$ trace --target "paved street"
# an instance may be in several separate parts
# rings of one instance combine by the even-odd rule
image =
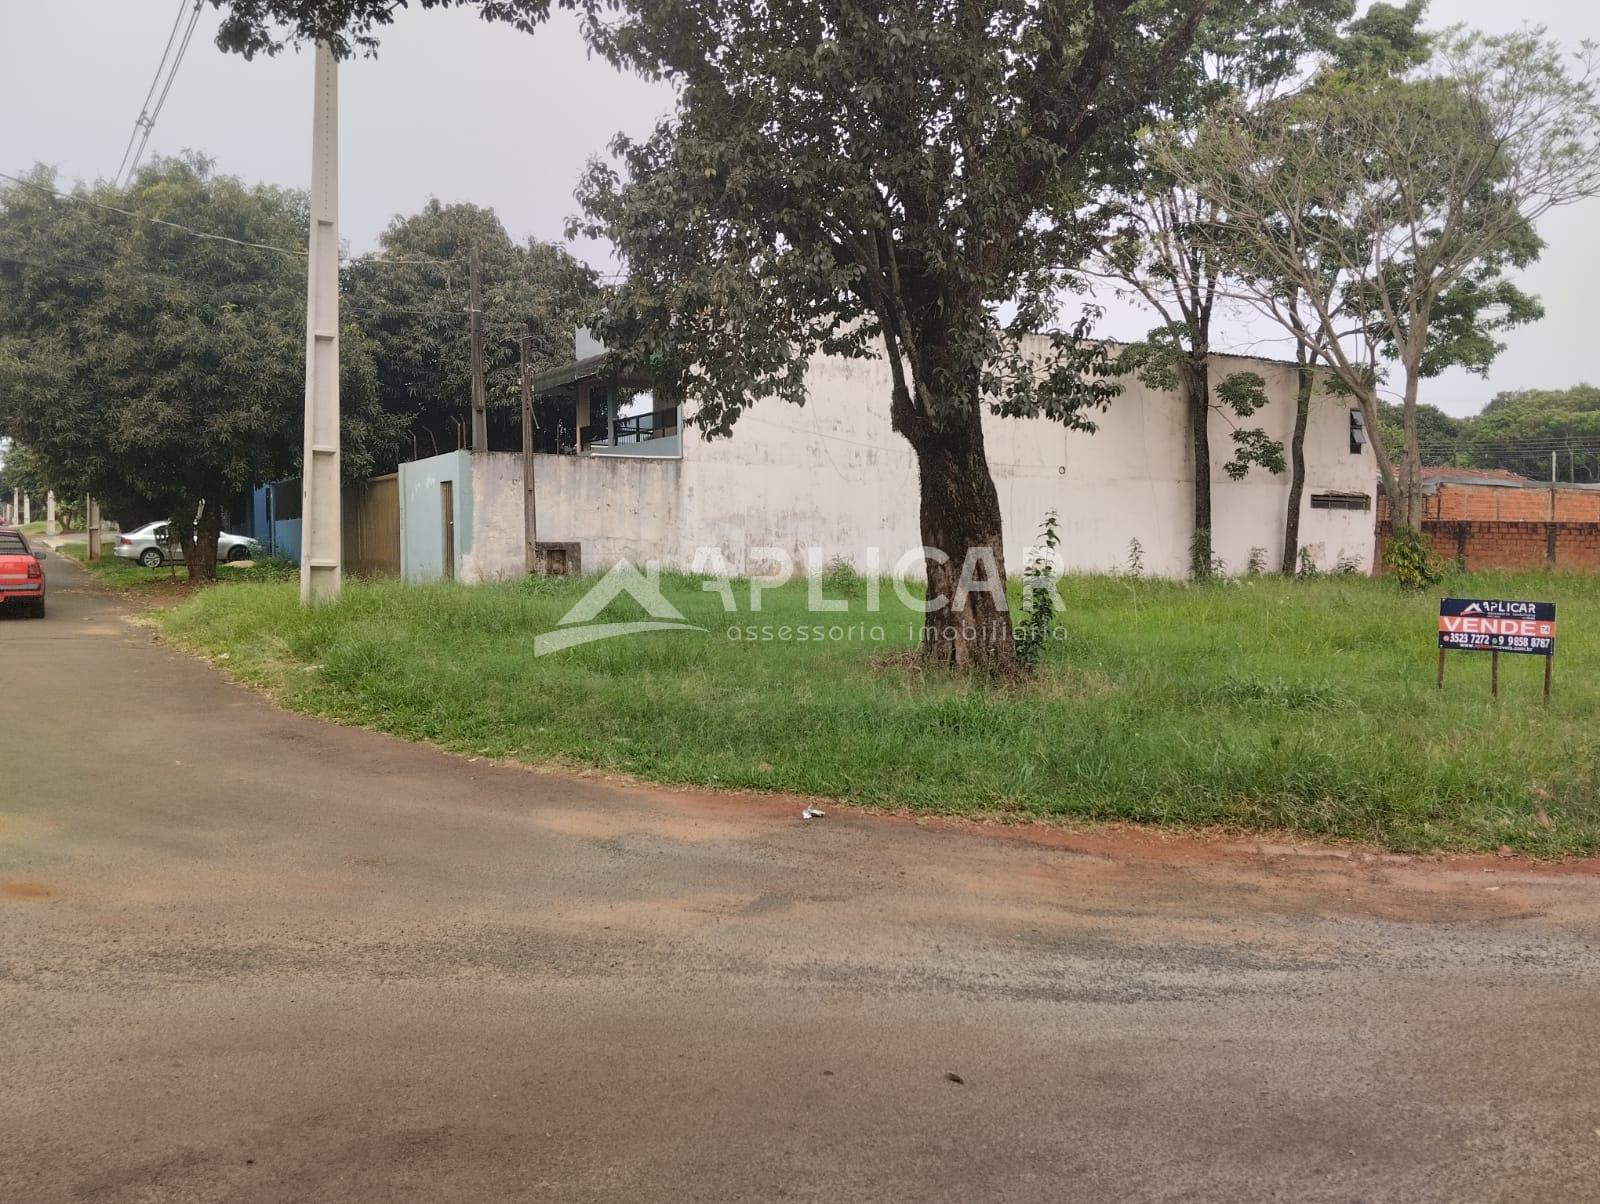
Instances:
[[[789,800],[709,797],[453,759],[418,746],[285,714],[138,628],[72,564],[50,558],[51,618],[0,623],[0,1201],[639,1200],[1528,1201],[1595,1199],[1600,1177],[1600,877],[1480,859],[1441,864],[1235,847],[1141,835],[995,833],[848,812],[805,824]]]

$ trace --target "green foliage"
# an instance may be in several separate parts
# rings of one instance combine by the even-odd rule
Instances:
[[[1331,39],[1322,48],[1329,67],[1348,76],[1382,77],[1398,75],[1425,62],[1432,47],[1432,36],[1420,26],[1429,0],[1410,0],[1402,5],[1372,3],[1363,15],[1349,23],[1338,38]]]
[[[1258,576],[1266,572],[1267,562],[1267,549],[1259,546],[1252,546],[1249,550],[1245,571],[1248,576]]]
[[[305,277],[306,203],[302,194],[217,175],[202,156],[154,161],[124,190],[100,183],[57,197],[51,172],[37,167],[23,183],[0,188],[0,429],[34,452],[50,480],[92,490],[110,513],[193,514],[201,500],[220,508],[254,483],[296,474],[302,448]],[[346,318],[341,334],[342,466],[349,477],[364,476],[398,441],[396,426],[379,408],[374,363],[364,335]],[[226,235],[240,243],[201,239],[167,222]]]
[[[1023,620],[1016,625],[1014,633],[1019,664],[1029,669],[1037,669],[1053,632],[1055,611],[1055,584],[1058,573],[1058,563],[1055,553],[1060,541],[1058,516],[1056,510],[1050,510],[1042,521],[1035,553],[1025,568],[1022,589]]]
[[[46,494],[53,486],[48,469],[40,457],[25,446],[13,442],[0,446],[0,497],[8,502],[14,490],[34,497],[36,506],[42,505]]]
[[[1406,405],[1415,407],[1419,381],[1455,364],[1483,373],[1501,349],[1496,334],[1539,316],[1539,306],[1508,279],[1542,250],[1535,223],[1551,209],[1600,192],[1600,103],[1588,51],[1574,62],[1539,29],[1495,37],[1456,28],[1429,40],[1427,63],[1407,71],[1379,70],[1366,50],[1361,62],[1325,72],[1308,89],[1254,105],[1230,105],[1191,143],[1167,143],[1159,161],[1205,199],[1220,217],[1203,231],[1208,244],[1249,264],[1241,285],[1260,307],[1277,315],[1306,351],[1334,371],[1367,415],[1392,505],[1398,514],[1414,510],[1387,461],[1395,454],[1378,419],[1373,363],[1397,361]],[[1402,65],[1422,50],[1394,36],[1420,9],[1384,9],[1365,32],[1394,41]]]
[[[1470,466],[1504,468],[1537,480],[1549,478],[1551,451],[1557,452],[1557,470],[1559,478],[1592,483],[1600,480],[1600,390],[1586,384],[1563,390],[1528,390],[1500,393],[1478,416],[1466,423],[1461,442],[1461,461]]]
[[[1224,465],[1224,472],[1233,481],[1243,480],[1253,465],[1276,475],[1286,470],[1285,450],[1282,441],[1272,439],[1259,427],[1236,427],[1230,432],[1235,454]],[[1265,379],[1255,372],[1240,372],[1229,375],[1214,389],[1220,412],[1246,419],[1267,403]]]
[[[1218,563],[1214,556],[1210,528],[1196,527],[1193,532],[1190,543],[1190,579],[1196,581],[1210,580],[1216,573]]]
[[[1406,590],[1422,590],[1440,581],[1446,573],[1446,566],[1434,552],[1422,533],[1412,528],[1398,527],[1392,530],[1385,543],[1383,561],[1386,574]]]
[[[1552,451],[1556,453],[1559,479],[1585,483],[1600,482],[1600,389],[1584,384],[1565,389],[1533,389],[1499,393],[1478,415],[1457,419],[1428,404],[1416,408],[1423,465],[1507,470],[1538,481],[1549,479]],[[1402,438],[1400,406],[1384,403],[1379,407],[1384,446],[1397,458]]]
[[[344,303],[374,349],[381,405],[405,424],[407,458],[413,445],[424,454],[456,446],[456,424],[462,420],[471,389],[467,307],[469,254],[474,245],[480,253],[487,419],[491,447],[520,447],[520,361],[518,340],[527,324],[532,372],[571,360],[573,329],[599,293],[595,275],[560,247],[537,241],[514,243],[493,211],[469,204],[446,205],[433,198],[418,214],[396,218],[380,237],[381,250],[353,262],[343,273]]]
[[[1460,463],[1462,439],[1473,420],[1452,417],[1434,405],[1418,404],[1416,418],[1423,466],[1446,466]],[[1398,462],[1404,439],[1402,406],[1389,402],[1379,402],[1381,442],[1393,461]]]
[[[220,48],[252,58],[258,55],[276,56],[286,47],[326,40],[341,58],[359,53],[375,54],[378,44],[377,32],[392,23],[396,10],[404,10],[411,0],[210,0],[213,6],[225,12],[215,40]],[[593,0],[500,0],[414,0],[420,10],[476,7],[482,19],[506,23],[529,33],[547,18],[552,7],[598,11],[607,5]]]
[[[1108,360],[1080,322],[1056,333],[1044,364],[1022,355],[1020,336],[1051,329],[1061,291],[1091,244],[1081,205],[1126,159],[1135,131],[1159,106],[1182,106],[1203,80],[1189,46],[1204,11],[1260,9],[1260,4],[997,0],[977,8],[922,0],[881,9],[765,8],[692,0],[671,8],[671,19],[632,7],[595,38],[603,54],[680,85],[678,111],[642,142],[620,137],[613,145],[622,168],[596,163],[580,185],[584,232],[615,241],[630,273],[600,327],[604,337],[694,404],[697,422],[725,434],[745,408],[763,396],[803,402],[805,360],[819,351],[846,356],[886,353],[894,376],[894,425],[918,446],[960,423],[978,399],[1000,412],[1082,425],[1115,394]],[[999,308],[1009,302],[1016,318],[1002,323]]]
[[[1126,559],[1126,574],[1135,579],[1143,578],[1144,570],[1144,548],[1136,536],[1129,540]]]
[[[821,584],[830,591],[839,591],[852,590],[861,584],[863,579],[849,559],[842,556],[835,556],[824,566],[821,576]]]

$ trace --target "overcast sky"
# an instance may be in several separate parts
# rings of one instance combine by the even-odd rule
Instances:
[[[533,37],[481,22],[468,12],[404,12],[384,36],[380,59],[354,61],[341,68],[341,233],[354,252],[369,250],[393,215],[414,212],[431,196],[495,207],[513,236],[560,239],[580,168],[620,130],[639,136],[670,111],[671,94],[588,57],[573,21],[561,16]],[[0,170],[14,173],[39,160],[56,166],[66,182],[115,172],[179,6],[179,0],[0,0]],[[308,184],[311,55],[303,52],[250,63],[221,53],[212,41],[219,18],[209,3],[150,142],[151,154],[201,149],[232,175],[296,186]],[[1535,326],[1516,332],[1487,380],[1456,372],[1428,384],[1424,398],[1456,413],[1471,413],[1501,389],[1563,386],[1600,378],[1588,356],[1596,340],[1586,282],[1600,272],[1600,200],[1548,216],[1540,230],[1550,247],[1521,283],[1544,300],[1550,316]],[[1584,38],[1600,40],[1600,5],[1591,0],[1434,0],[1432,24],[1462,21],[1497,31],[1535,22],[1575,49]],[[1227,332],[1228,349],[1280,356],[1291,353],[1266,327],[1237,326]],[[1136,338],[1149,326],[1148,316],[1108,298],[1110,311],[1099,331],[1113,337]],[[578,244],[575,253],[606,271],[614,265],[605,245]]]

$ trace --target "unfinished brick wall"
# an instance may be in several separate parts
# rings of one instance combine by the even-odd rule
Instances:
[[[1425,500],[1425,518],[1440,521],[1600,523],[1600,490],[1563,485],[1549,486],[1482,484],[1439,482]],[[1386,499],[1380,491],[1378,502],[1378,519],[1380,523],[1388,518]]]
[[[1442,521],[1429,519],[1423,522],[1423,533],[1438,556],[1457,562],[1466,570],[1525,569],[1555,568],[1600,573],[1600,522],[1496,521]],[[1378,526],[1379,564],[1390,527],[1386,520]]]

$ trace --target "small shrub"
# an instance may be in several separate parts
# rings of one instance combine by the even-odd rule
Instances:
[[[1030,669],[1036,668],[1042,659],[1045,646],[1051,635],[1054,617],[1053,585],[1056,575],[1055,561],[1050,557],[1037,553],[1025,567],[1022,594],[1023,619],[1016,625],[1014,636],[1018,661]],[[1052,552],[1059,546],[1058,517],[1056,511],[1050,510],[1041,524],[1039,547]]]
[[[1192,580],[1203,581],[1212,577],[1217,571],[1217,562],[1213,555],[1210,529],[1197,528],[1192,535],[1190,549],[1190,575]]]
[[[297,562],[281,556],[266,556],[254,561],[251,569],[241,571],[252,580],[283,581],[298,580],[300,573],[300,567]]]
[[[1386,573],[1407,590],[1422,590],[1440,581],[1445,575],[1445,564],[1433,551],[1421,533],[1411,528],[1394,529],[1384,547],[1383,561]]]
[[[1298,554],[1296,576],[1302,579],[1311,580],[1321,577],[1321,572],[1317,566],[1314,557],[1308,548],[1301,547]]]
[[[1246,574],[1250,576],[1257,576],[1265,573],[1266,567],[1267,550],[1262,547],[1252,547],[1249,551],[1246,568]]]
[[[1352,554],[1346,554],[1339,557],[1336,563],[1334,571],[1336,575],[1347,576],[1359,575],[1363,569],[1360,557]]]
[[[830,590],[840,592],[851,591],[861,584],[862,578],[850,560],[842,556],[835,556],[824,566],[821,576],[821,585]]]
[[[1139,540],[1135,537],[1129,540],[1127,556],[1127,575],[1135,579],[1142,578],[1144,570],[1144,550]]]

